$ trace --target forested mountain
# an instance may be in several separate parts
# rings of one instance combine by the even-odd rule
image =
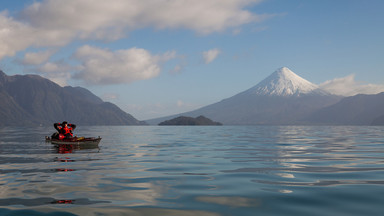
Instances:
[[[212,121],[212,120],[207,118],[203,116],[199,116],[195,118],[191,117],[181,116],[176,118],[162,122],[158,125],[164,126],[169,125],[197,125],[203,126],[214,125],[219,126],[217,125],[222,125],[221,123]]]
[[[55,83],[38,75],[18,75],[8,76],[0,69],[0,126],[19,125],[50,125],[56,122],[66,121],[82,125],[139,125],[144,123],[135,119],[132,115],[128,114],[112,103],[104,102],[85,88],[77,87],[61,87]]]
[[[309,122],[313,122],[318,124],[337,125],[384,125],[384,92],[379,94],[373,95],[365,95],[361,94],[349,97],[344,98],[339,102],[335,104],[321,109],[317,111],[310,115],[307,119]]]

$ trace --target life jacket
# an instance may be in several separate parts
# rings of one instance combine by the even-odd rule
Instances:
[[[72,128],[67,127],[63,127],[61,128],[61,132],[64,136],[68,136],[68,134],[71,138],[73,136],[72,132]]]

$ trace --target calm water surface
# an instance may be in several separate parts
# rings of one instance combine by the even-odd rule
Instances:
[[[164,126],[92,127],[78,126],[75,132],[80,136],[99,136],[103,138],[98,148],[88,149],[57,148],[44,141],[44,137],[54,132],[53,128],[40,127],[35,129],[14,127],[0,128],[0,215],[183,215],[214,216],[219,215],[353,215],[384,215],[384,127],[338,127],[270,126],[174,127]]]

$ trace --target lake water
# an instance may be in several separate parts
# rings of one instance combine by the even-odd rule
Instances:
[[[35,129],[14,127],[0,128],[0,215],[176,215],[216,216],[221,215],[312,215],[384,215],[384,127],[266,126],[194,126],[190,127],[178,126],[131,126],[93,127],[78,126],[74,134],[81,136],[99,136],[103,138],[98,148],[88,149],[73,149],[57,148],[44,141],[44,137],[54,132],[53,128],[40,127]]]

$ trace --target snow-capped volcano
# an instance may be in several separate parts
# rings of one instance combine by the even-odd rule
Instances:
[[[213,104],[209,105],[193,111],[177,115],[146,121],[151,124],[156,124],[169,119],[177,117],[181,115],[194,117],[199,115],[208,116],[209,118],[227,125],[279,125],[302,124],[308,123],[302,120],[318,109],[334,104],[339,101],[342,97],[330,94],[318,88],[318,86],[302,78],[287,68],[283,67],[274,72],[268,77],[256,85],[247,90]]]
[[[296,74],[286,67],[282,67],[273,73],[265,79],[255,86],[247,91],[247,93],[260,95],[281,96],[299,96],[303,94],[307,94],[319,89],[318,86],[304,79]]]

